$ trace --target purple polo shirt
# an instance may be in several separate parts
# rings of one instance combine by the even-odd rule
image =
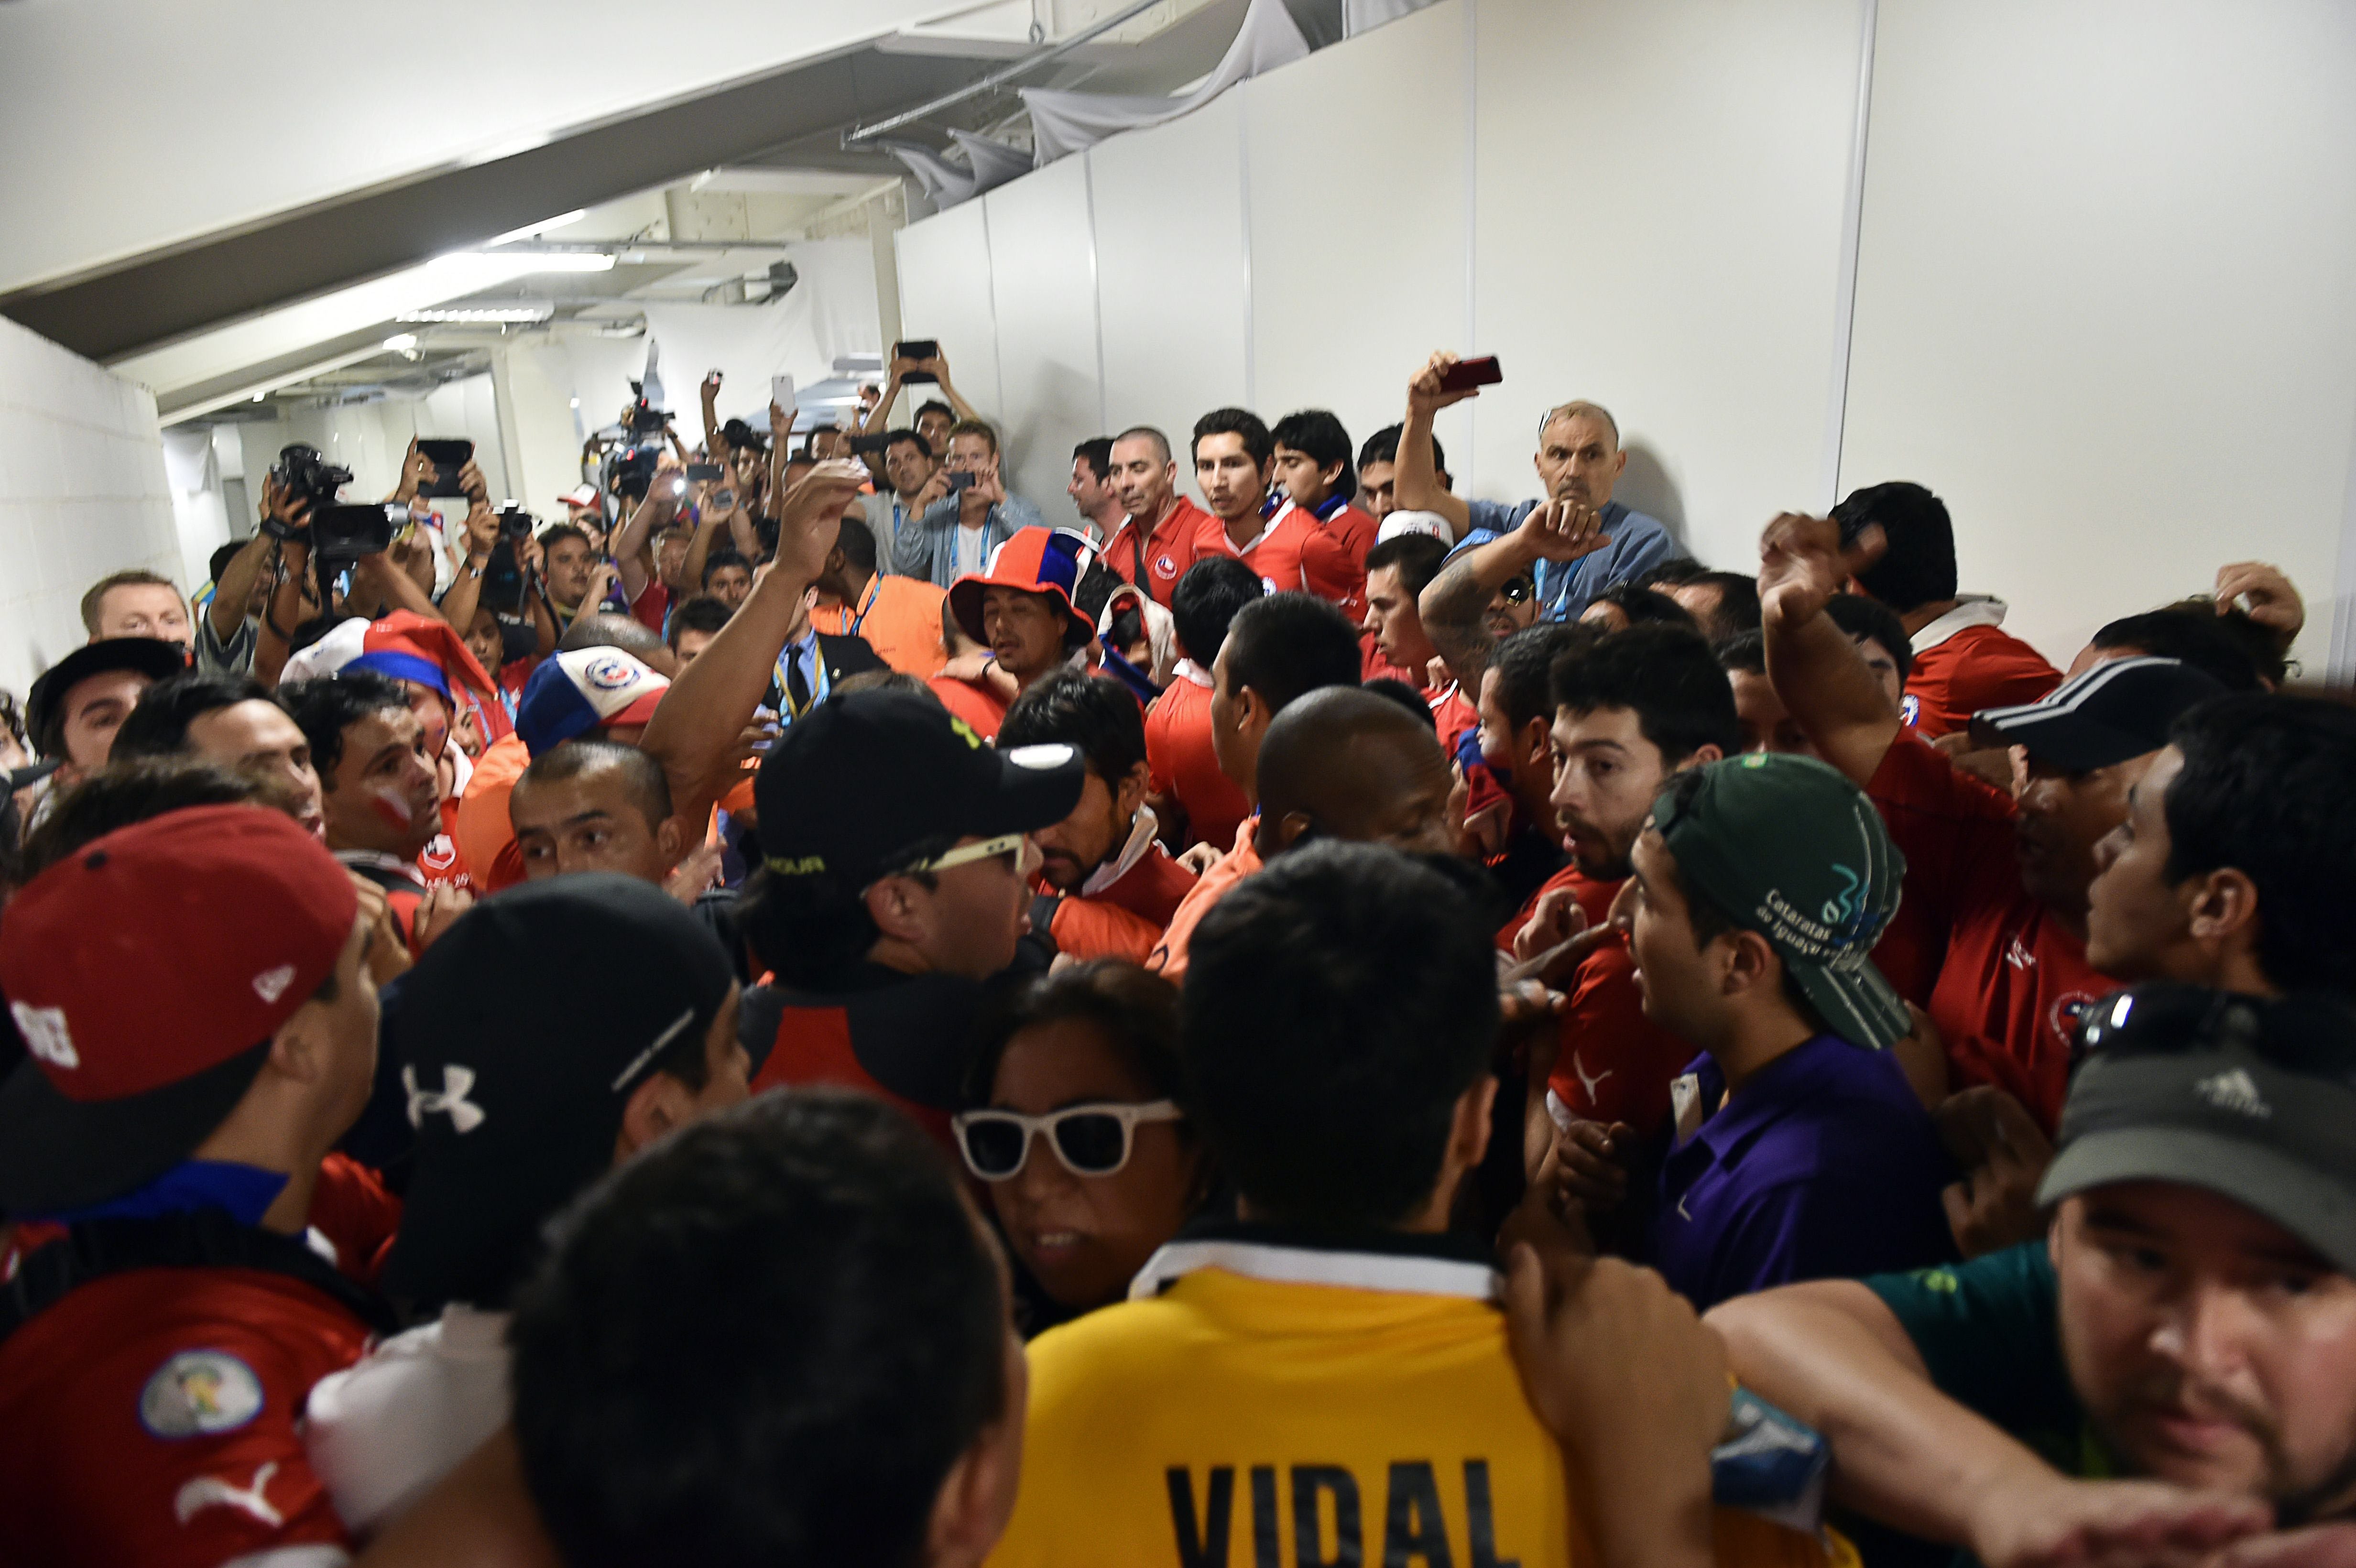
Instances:
[[[1794,1281],[1914,1269],[1956,1257],[1939,1193],[1955,1175],[1930,1119],[1893,1056],[1820,1034],[1771,1062],[1663,1160],[1657,1206],[1646,1237],[1646,1259],[1699,1311],[1736,1296]],[[1717,1104],[1726,1086],[1717,1064],[1706,1055],[1687,1068],[1700,1078],[1703,1105]]]

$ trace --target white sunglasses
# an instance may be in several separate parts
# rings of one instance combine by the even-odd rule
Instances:
[[[1037,1117],[997,1109],[961,1113],[951,1121],[965,1162],[975,1176],[988,1182],[1011,1180],[1024,1168],[1033,1136],[1044,1136],[1066,1168],[1075,1176],[1101,1177],[1118,1173],[1130,1160],[1137,1124],[1183,1120],[1183,1114],[1174,1103],[1167,1099],[1143,1104],[1098,1104],[1072,1106]]]

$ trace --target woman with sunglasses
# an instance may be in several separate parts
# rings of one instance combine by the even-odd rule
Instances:
[[[969,1169],[987,1185],[992,1211],[1023,1274],[1024,1328],[1030,1334],[1123,1297],[1135,1273],[1202,1205],[1213,1184],[1205,1150],[1173,1098],[1180,1085],[1177,988],[1127,963],[1107,960],[1069,966],[1032,987],[980,1056],[970,1083],[969,1109],[953,1120],[958,1144]]]

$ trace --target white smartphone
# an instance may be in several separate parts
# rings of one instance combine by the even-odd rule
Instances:
[[[792,376],[780,374],[772,376],[772,402],[781,410],[791,411],[795,406],[795,384]]]

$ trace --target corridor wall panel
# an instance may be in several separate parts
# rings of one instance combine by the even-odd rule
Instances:
[[[1468,127],[1465,108],[1466,0],[1451,0],[1372,31],[1344,48],[1331,48],[1242,87],[1250,211],[1254,403],[1269,422],[1306,406],[1333,410],[1355,440],[1402,417],[1406,379],[1434,347],[1467,350]],[[1465,426],[1460,415],[1439,431],[1452,461]]]
[[[1251,304],[1242,192],[1241,96],[1231,91],[1194,114],[1156,128],[1114,136],[1087,151],[1092,180],[1108,434],[1139,423],[1161,428],[1173,443],[1182,489],[1194,495],[1187,443],[1194,421],[1208,410],[1244,399]]]
[[[1753,560],[1759,527],[1778,509],[1817,502],[1828,426],[1847,171],[1857,94],[1859,8],[1855,0],[1786,0],[1766,6],[1718,0],[1484,1],[1477,18],[1479,175],[1474,333],[1481,348],[1503,356],[1506,383],[1483,394],[1476,440],[1483,494],[1533,496],[1536,423],[1545,409],[1577,397],[1603,402],[1620,421],[1630,459],[1622,498],[1666,520],[1704,560],[1736,568]]]
[[[1009,487],[1033,502],[1050,524],[1075,524],[1077,515],[1066,492],[1075,443],[1098,432],[1104,419],[1098,384],[1095,265],[1087,202],[1086,161],[1075,156],[980,198],[988,209],[991,284],[999,355],[999,398],[994,417],[1003,443]]]
[[[2216,565],[2254,556],[2277,562],[2306,590],[2316,618],[2302,648],[2320,669],[2356,427],[2356,11],[2337,0],[2254,0],[2228,8],[2180,0],[1881,0],[1842,485],[1918,479],[1944,496],[1955,519],[1963,586],[2008,597],[2014,628],[2062,665],[2104,621],[2209,588]]]

